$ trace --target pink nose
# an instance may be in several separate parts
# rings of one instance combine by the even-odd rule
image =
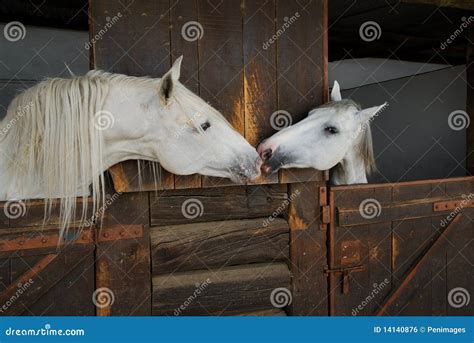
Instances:
[[[261,169],[262,173],[266,174],[270,174],[272,172],[272,168],[270,166],[263,164],[261,167]]]

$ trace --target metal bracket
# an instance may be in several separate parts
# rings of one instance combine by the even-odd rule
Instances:
[[[321,220],[320,225],[320,230],[327,230],[327,225],[330,224],[331,219],[330,206],[328,205],[328,201],[327,188],[325,187],[320,187],[319,190],[319,196],[320,216]]]
[[[457,199],[455,200],[447,201],[435,202],[433,205],[433,211],[436,212],[446,211],[453,210],[457,208],[461,209],[464,208],[470,208],[474,207],[474,200],[472,199]]]
[[[344,267],[331,269],[327,268],[323,271],[327,274],[332,274],[330,273],[338,274],[342,274],[342,291],[345,295],[349,293],[349,273],[355,272],[359,272],[364,271],[366,267],[363,265],[358,265],[356,266]]]
[[[136,238],[141,238],[143,235],[143,225],[119,225],[100,229],[97,237],[97,241],[100,242],[109,241],[120,240]]]

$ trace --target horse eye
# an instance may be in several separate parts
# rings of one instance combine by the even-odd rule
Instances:
[[[202,124],[200,126],[203,131],[205,131],[212,126],[211,125],[207,120],[206,122],[205,122]]]
[[[338,132],[337,128],[336,128],[332,126],[329,126],[324,129],[327,133],[332,134],[337,134]]]

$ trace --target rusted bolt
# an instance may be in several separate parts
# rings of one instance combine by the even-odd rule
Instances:
[[[103,236],[104,237],[106,238],[110,236],[109,235],[108,233],[104,233]]]
[[[41,242],[44,243],[48,242],[47,241],[47,239],[46,238],[42,238]]]

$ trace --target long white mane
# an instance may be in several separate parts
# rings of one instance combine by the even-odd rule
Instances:
[[[29,197],[39,197],[34,194],[30,194],[31,190],[40,188],[45,192],[39,196],[46,199],[46,215],[50,213],[53,199],[60,197],[61,236],[76,216],[76,197],[82,197],[82,211],[80,222],[85,223],[88,210],[88,196],[92,196],[92,210],[95,214],[105,196],[103,175],[104,167],[103,154],[104,144],[102,132],[97,126],[98,114],[102,109],[110,88],[111,82],[133,83],[137,85],[157,84],[158,79],[139,78],[107,73],[100,71],[91,71],[85,75],[68,79],[55,78],[46,80],[20,94],[11,102],[6,116],[0,123],[0,151],[4,157],[3,173],[7,175],[8,184],[6,194],[29,194]],[[92,179],[92,195],[88,188]]]

